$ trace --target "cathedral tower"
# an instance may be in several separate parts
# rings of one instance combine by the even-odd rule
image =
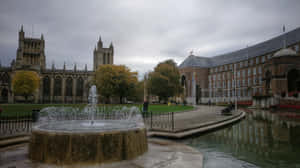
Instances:
[[[94,72],[100,65],[109,64],[113,64],[114,58],[113,60],[114,54],[114,48],[112,42],[109,47],[110,48],[105,48],[103,47],[103,43],[101,39],[101,37],[99,37],[99,39],[96,47],[95,47],[93,55],[94,55]]]
[[[45,43],[43,35],[44,34],[41,34],[41,38],[27,38],[25,37],[25,33],[23,30],[23,26],[22,26],[20,31],[19,32],[19,39],[17,52],[16,61],[16,68],[18,69],[22,69],[22,68],[38,70],[45,69],[45,51],[44,53]]]

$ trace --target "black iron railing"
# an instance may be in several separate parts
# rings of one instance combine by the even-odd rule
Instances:
[[[16,113],[13,116],[5,115],[0,112],[0,136],[11,135],[21,133],[30,133],[34,122],[38,121],[39,114],[39,110],[33,110],[32,112],[28,112]],[[142,112],[142,115],[145,125],[149,130],[166,131],[172,132],[175,131],[175,125],[174,112],[154,112],[150,111],[148,112]],[[126,118],[126,113],[122,116],[115,115],[111,113],[99,113],[95,115],[94,119],[97,120],[103,119],[108,120],[112,120],[121,119],[120,117]],[[78,115],[70,115],[61,117],[68,120],[84,120],[91,119],[86,116],[88,115],[76,114]]]
[[[31,132],[32,124],[33,122],[36,118],[33,117],[33,112],[23,112],[21,113],[15,113],[13,116],[5,115],[1,113],[0,114],[0,136],[10,135],[14,134],[23,133],[27,133]]]
[[[144,112],[142,113],[143,115],[145,125],[147,126],[149,130],[151,130],[156,131],[154,130],[163,131],[174,131],[175,129],[175,125],[174,112],[155,112],[149,111],[151,112]]]

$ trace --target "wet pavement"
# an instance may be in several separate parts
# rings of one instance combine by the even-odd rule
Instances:
[[[79,165],[65,166],[47,165],[30,161],[27,156],[28,152],[28,145],[26,144],[5,148],[0,150],[0,168],[56,168],[60,167],[67,168],[77,168],[82,167],[89,168],[87,167],[100,168],[157,168],[196,168],[202,168],[203,161],[203,157],[201,153],[194,149],[188,146],[181,144],[169,141],[156,139],[149,139],[149,151],[143,155],[133,160],[119,162],[110,164],[96,165]]]

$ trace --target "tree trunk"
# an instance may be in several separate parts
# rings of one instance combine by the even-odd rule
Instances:
[[[120,96],[120,104],[123,104],[122,99],[124,97]]]

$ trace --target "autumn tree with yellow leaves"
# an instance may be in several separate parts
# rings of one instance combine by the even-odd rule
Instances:
[[[39,84],[40,80],[39,76],[36,72],[32,71],[16,71],[12,81],[12,89],[14,93],[14,94],[24,96],[26,103],[27,101],[29,96],[33,95],[35,91],[39,88]]]
[[[123,98],[127,97],[135,93],[135,87],[137,84],[137,72],[131,72],[129,68],[123,65],[112,65],[106,64],[108,65],[102,65],[96,70],[95,77],[95,81],[99,94],[105,98],[107,100],[104,102],[108,103],[110,97],[117,96],[120,98],[120,104],[124,103],[122,102]]]

